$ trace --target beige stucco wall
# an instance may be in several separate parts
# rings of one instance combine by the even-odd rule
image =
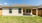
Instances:
[[[3,8],[2,13],[3,11],[2,15],[5,16],[23,16],[23,10],[22,8],[21,13],[18,13],[18,8],[12,8],[12,13],[9,13],[9,8]]]
[[[0,16],[2,16],[2,10],[0,10]]]

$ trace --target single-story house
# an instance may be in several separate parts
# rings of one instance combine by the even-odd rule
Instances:
[[[42,15],[42,5],[41,7],[39,6],[35,6],[23,5],[12,5],[8,6],[4,5],[6,6],[0,6],[0,16],[19,16],[30,15],[38,15],[36,16]]]

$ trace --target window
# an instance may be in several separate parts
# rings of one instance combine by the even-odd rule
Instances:
[[[29,9],[29,13],[31,13],[31,9]]]
[[[31,9],[26,9],[26,13],[31,13]]]
[[[20,11],[17,12],[21,13],[21,8],[17,9]]]
[[[9,9],[9,13],[12,13],[12,9]]]
[[[28,9],[26,9],[26,13],[28,13]]]

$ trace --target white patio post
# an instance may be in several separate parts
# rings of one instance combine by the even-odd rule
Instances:
[[[38,9],[36,9],[36,16],[38,16]]]
[[[32,8],[31,10],[31,16],[32,14]]]

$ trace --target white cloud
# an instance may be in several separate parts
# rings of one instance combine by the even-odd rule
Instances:
[[[8,3],[3,3],[6,5]]]

